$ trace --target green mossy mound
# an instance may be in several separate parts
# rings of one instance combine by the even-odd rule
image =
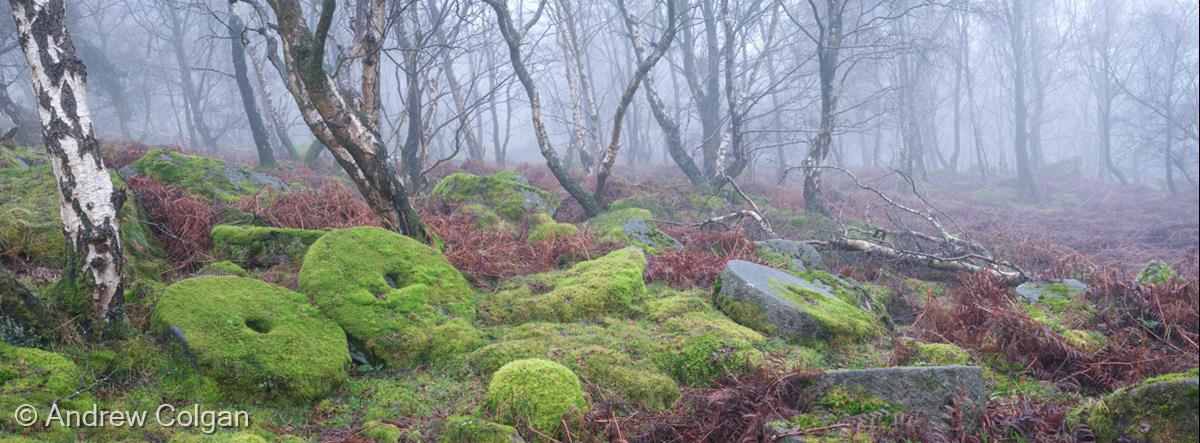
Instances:
[[[228,164],[220,159],[190,155],[178,151],[162,148],[157,148],[149,151],[139,159],[129,166],[136,175],[147,176],[165,184],[178,187],[195,196],[213,201],[232,202],[260,191],[266,186],[282,190],[286,187],[282,182],[264,174],[242,167]]]
[[[572,236],[578,234],[578,228],[570,223],[558,223],[551,220],[534,226],[529,232],[527,239],[527,243],[533,243],[543,241],[553,242],[559,239]]]
[[[361,227],[333,231],[321,237],[310,246],[299,274],[299,287],[321,308],[322,312],[341,326],[354,344],[375,359],[394,367],[409,367],[428,362],[455,358],[479,341],[478,333],[469,322],[474,319],[475,309],[470,288],[460,273],[436,250],[415,240],[381,228]]]
[[[537,432],[530,435],[556,436],[564,420],[570,422],[581,417],[587,406],[581,383],[576,375],[568,368],[555,362],[542,359],[525,359],[511,362],[497,370],[489,383],[484,407],[498,422],[514,426],[520,429],[531,429]]]
[[[508,362],[526,358],[545,358],[566,365],[590,383],[598,387],[606,398],[621,398],[640,406],[657,409],[667,408],[679,395],[679,386],[705,387],[725,372],[737,373],[748,367],[754,367],[763,363],[763,354],[757,347],[767,343],[761,334],[732,322],[715,310],[700,292],[679,292],[655,286],[654,297],[641,308],[647,314],[640,320],[624,319],[608,317],[587,323],[527,323],[512,327],[502,327],[490,331],[497,341],[472,352],[470,363],[482,374],[490,373]]]
[[[610,210],[590,219],[587,223],[587,227],[603,241],[610,241],[638,247],[649,253],[655,253],[661,250],[680,245],[675,239],[657,229],[654,224],[653,215],[649,210],[631,207],[622,209]]]
[[[26,404],[34,406],[38,412],[38,417],[46,417],[51,405],[57,402],[61,410],[78,410],[91,406],[92,400],[86,392],[75,396],[77,390],[87,386],[78,367],[64,355],[33,348],[21,348],[0,341],[0,409],[6,412],[0,416],[0,429],[31,434],[39,440],[58,441],[74,441],[74,433],[67,429],[54,426],[50,429],[43,428],[44,422],[28,427],[18,425],[15,421],[15,414],[19,406]]]
[[[477,212],[490,212],[509,222],[520,223],[536,213],[553,213],[560,203],[551,193],[533,186],[515,171],[505,171],[489,176],[482,176],[461,172],[452,174],[439,181],[430,192],[429,200],[435,204],[450,205],[474,205],[473,210]]]
[[[243,277],[248,277],[249,273],[243,268],[236,263],[229,261],[218,261],[206,265],[198,271],[198,275],[229,275]]]
[[[328,231],[288,228],[248,226],[217,225],[212,228],[211,233],[214,256],[220,260],[229,260],[246,267],[268,267],[275,264],[297,262],[302,259],[309,246]]]
[[[1178,373],[1149,378],[1134,386],[1120,389],[1102,398],[1085,404],[1072,411],[1070,421],[1077,423],[1086,423],[1092,430],[1098,442],[1129,441],[1148,441],[1168,443],[1196,441],[1200,400],[1200,373],[1196,368],[1186,373]]]
[[[524,441],[519,435],[514,427],[497,423],[476,417],[464,416],[450,416],[443,422],[438,440],[439,443],[516,443]]]
[[[151,319],[152,328],[156,333],[180,339],[201,372],[219,382],[233,398],[248,399],[263,397],[293,403],[305,403],[325,396],[344,381],[350,361],[345,334],[332,322],[322,317],[316,308],[308,304],[304,296],[278,286],[252,279],[230,276],[207,276],[183,280],[168,287],[163,294]]]
[[[1160,284],[1168,282],[1175,277],[1175,272],[1170,265],[1163,261],[1159,260],[1154,260],[1138,273],[1136,280],[1139,284],[1146,285]]]
[[[22,168],[0,168],[0,256],[14,257],[39,266],[61,269],[65,264],[67,244],[63,234],[57,185],[51,167],[47,165]],[[130,199],[120,209],[118,216],[122,244],[127,260],[126,265],[127,273],[136,278],[147,278],[159,280],[170,268],[161,249],[152,243],[151,234],[143,221],[145,217],[141,213],[135,202]],[[116,188],[123,188],[124,184],[116,175],[111,174]]]
[[[528,277],[520,280],[515,287],[500,291],[486,300],[482,309],[489,322],[513,324],[531,321],[551,321],[568,322],[601,318],[607,316],[637,316],[645,291],[643,276],[646,263],[644,254],[637,248],[623,248],[596,259],[582,262],[565,271]]]

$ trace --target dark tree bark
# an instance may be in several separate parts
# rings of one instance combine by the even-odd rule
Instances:
[[[258,110],[256,96],[250,82],[246,60],[246,52],[243,37],[245,26],[235,10],[235,3],[231,2],[229,6],[229,21],[228,26],[230,34],[232,63],[234,68],[234,74],[246,116],[259,157],[259,166],[269,168],[276,167],[276,161],[262,117]]]
[[[124,286],[122,271],[125,261],[122,253],[117,215],[125,194],[115,189],[102,160],[87,106],[85,68],[77,56],[66,26],[66,4],[61,1],[31,0],[10,0],[21,43],[30,71],[42,121],[43,135],[58,187],[63,228],[68,248],[68,256],[60,289],[76,297],[90,296],[94,336],[100,337],[106,324],[123,319],[121,296]]]
[[[387,152],[377,132],[361,114],[352,109],[325,70],[324,63],[325,46],[337,4],[336,0],[324,0],[314,32],[310,30],[298,0],[268,0],[270,7],[274,10],[283,47],[284,62],[276,64],[285,74],[289,91],[295,99],[305,121],[319,141],[325,145],[338,163],[348,174],[375,213],[381,217],[387,227],[424,242],[432,243],[434,238],[412,205],[405,188],[388,159]]]
[[[516,74],[527,93],[534,132],[541,152],[547,163],[548,167],[559,183],[582,207],[587,217],[594,217],[602,212],[603,208],[569,173],[563,166],[550,141],[542,116],[540,95],[536,86],[524,63],[520,48],[524,31],[515,27],[506,3],[502,0],[484,0],[496,13],[499,28],[508,48],[511,63]]]

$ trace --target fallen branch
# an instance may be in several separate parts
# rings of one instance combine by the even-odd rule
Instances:
[[[831,241],[817,240],[809,240],[805,242],[817,248],[828,249],[837,249],[865,253],[886,258],[898,260],[913,264],[927,266],[933,269],[950,272],[989,273],[998,278],[1007,285],[1018,285],[1028,280],[1027,276],[1018,270],[1003,270],[999,267],[1016,268],[1004,262],[1000,262],[980,256],[974,255],[946,258],[941,258],[930,254],[901,250],[858,239],[839,238]],[[973,264],[965,260],[974,258],[990,262],[996,266],[982,266]]]

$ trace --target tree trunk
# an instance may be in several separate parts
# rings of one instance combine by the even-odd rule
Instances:
[[[1028,74],[1026,66],[1026,58],[1024,0],[1013,0],[1008,11],[1009,27],[1009,41],[1013,59],[1013,74],[1014,150],[1020,191],[1027,199],[1038,200],[1038,193],[1033,175],[1028,143],[1028,105],[1026,99],[1026,78]]]
[[[199,136],[204,148],[211,150],[216,148],[216,141],[205,121],[200,106],[200,98],[191,75],[191,68],[185,46],[185,33],[174,6],[164,6],[170,9],[168,16],[170,20],[171,42],[177,66],[180,72],[180,82],[185,101],[190,125]]]
[[[581,206],[588,218],[598,215],[604,210],[591,194],[585,191],[563,166],[549,139],[541,114],[540,94],[524,64],[520,47],[523,36],[521,30],[515,28],[506,4],[501,0],[484,0],[496,13],[499,28],[508,48],[511,63],[516,74],[526,91],[529,102],[532,125],[541,152],[547,163],[548,167],[559,183]]]
[[[386,150],[377,133],[362,116],[351,108],[324,68],[325,44],[332,22],[337,0],[324,0],[315,32],[310,31],[298,0],[270,0],[269,4],[275,10],[286,63],[276,64],[284,69],[289,90],[296,101],[306,123],[355,183],[369,205],[387,227],[429,244],[435,241],[420,216],[412,206],[405,188],[388,159]]]
[[[821,107],[820,122],[816,137],[804,161],[804,185],[803,192],[806,210],[820,214],[828,214],[828,209],[821,193],[821,165],[829,153],[832,141],[832,132],[836,124],[837,96],[834,87],[842,33],[842,8],[839,2],[831,2],[826,25],[817,48],[820,88]]]
[[[247,46],[247,55],[255,72],[256,77],[259,84],[259,89],[262,95],[263,106],[266,111],[270,125],[275,133],[276,137],[283,146],[291,160],[301,160],[301,156],[290,137],[286,127],[279,116],[274,104],[274,100],[269,83],[266,78],[260,62],[252,48]]]
[[[228,26],[230,34],[232,63],[234,68],[234,74],[247,120],[259,156],[259,166],[266,168],[272,168],[276,166],[276,161],[262,117],[258,110],[254,91],[250,83],[246,59],[245,45],[243,39],[243,34],[245,27],[241,19],[236,13],[235,4],[231,2],[228,9],[229,13],[229,21]]]
[[[122,271],[124,265],[117,216],[125,194],[116,190],[103,163],[87,105],[85,68],[77,56],[65,23],[65,2],[38,0],[10,0],[22,47],[29,66],[43,127],[43,136],[58,186],[61,216],[68,247],[68,258],[60,288],[76,291],[75,296],[90,295],[94,337],[100,337],[106,324],[123,318],[121,294],[124,288]]]

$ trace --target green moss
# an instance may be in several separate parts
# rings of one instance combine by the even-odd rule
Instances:
[[[190,155],[164,148],[157,148],[149,151],[141,158],[134,162],[131,166],[138,175],[151,177],[165,184],[178,187],[196,196],[210,200],[226,202],[232,202],[260,191],[244,177],[246,173],[228,165],[220,159]],[[230,170],[238,170],[241,174],[230,174]]]
[[[244,277],[248,277],[248,272],[237,264],[230,261],[217,261],[204,266],[199,272],[200,274],[211,275],[230,275]]]
[[[526,242],[531,243],[542,241],[554,241],[560,238],[569,237],[577,234],[578,230],[574,225],[567,223],[558,223],[552,221],[539,224],[530,230]]]
[[[10,257],[19,257],[47,267],[61,266],[66,249],[59,212],[59,202],[56,185],[49,165],[30,168],[0,168],[0,254]]]
[[[1136,386],[1120,389],[1102,398],[1083,404],[1071,412],[1069,421],[1076,423],[1084,422],[1091,428],[1099,442],[1112,442],[1122,438],[1140,441],[1171,442],[1189,442],[1195,440],[1197,413],[1200,408],[1200,389],[1195,381],[1198,377],[1197,369],[1184,373],[1170,374],[1145,380]]]
[[[655,228],[653,215],[648,209],[630,208],[610,210],[588,220],[587,227],[603,241],[611,241],[638,247],[652,254],[676,244],[674,240]],[[627,223],[639,220],[647,225],[649,232],[639,236],[632,236],[625,229]]]
[[[409,367],[454,356],[434,354],[435,337],[438,327],[457,317],[469,322],[475,318],[475,307],[468,284],[458,271],[436,250],[415,240],[380,228],[361,227],[333,231],[323,236],[310,246],[299,274],[299,286],[321,309],[324,314],[338,323],[353,342],[374,358],[394,367]],[[472,328],[465,322],[446,328],[454,328],[458,337],[469,335],[461,330]]]
[[[154,332],[165,335],[172,326],[180,328],[189,350],[201,372],[220,382],[234,398],[266,397],[291,402],[306,402],[323,397],[345,380],[349,359],[344,333],[333,323],[321,317],[318,311],[301,295],[271,284],[247,278],[228,276],[206,276],[179,281],[166,289],[151,320]]]
[[[44,429],[39,425],[29,428],[18,426],[14,420],[14,413],[21,404],[29,404],[35,406],[39,412],[39,416],[44,417],[52,404],[57,402],[62,409],[75,410],[91,406],[92,401],[87,394],[64,400],[69,396],[73,395],[77,389],[86,387],[82,374],[74,362],[63,355],[38,349],[17,347],[0,341],[0,410],[8,411],[0,416],[0,428],[18,430],[39,434],[50,432],[51,436],[63,433],[63,430]]]
[[[558,205],[557,199],[550,193],[528,184],[514,171],[505,171],[489,176],[482,176],[461,172],[452,174],[439,181],[430,192],[430,200],[437,203],[449,205],[468,204],[482,205],[509,222],[522,222],[526,216],[536,212],[552,212]],[[534,202],[541,200],[541,207]]]
[[[713,334],[705,334],[684,339],[679,349],[667,358],[669,371],[672,377],[684,385],[701,387],[708,386],[718,378],[727,372],[740,373],[743,369],[761,366],[763,361],[762,354],[745,343],[729,337]]]
[[[824,295],[800,286],[787,284],[773,279],[770,284],[773,291],[780,295],[797,308],[818,322],[824,331],[823,336],[813,337],[795,337],[802,341],[820,340],[836,344],[858,342],[877,335],[881,332],[870,314],[844,301]]]
[[[567,271],[535,279],[526,284],[498,292],[486,300],[482,309],[488,320],[497,323],[519,323],[529,321],[557,321],[566,322],[599,318],[610,315],[632,317],[640,315],[645,291],[643,276],[645,265],[644,253],[635,248],[625,248],[596,259],[579,263]],[[543,284],[552,284],[552,288],[544,288]]]
[[[498,422],[515,426],[519,429],[529,428],[538,432],[529,434],[528,438],[538,434],[549,436],[557,435],[562,421],[577,420],[586,409],[586,401],[580,381],[572,371],[558,363],[541,359],[525,359],[509,363],[499,369],[491,378],[485,400],[485,408]]]
[[[310,245],[326,233],[326,231],[285,228],[249,226],[217,225],[212,228],[211,233],[214,255],[219,259],[232,261],[248,267],[263,267],[286,262],[295,262],[301,259]]]
[[[955,345],[946,343],[934,343],[911,342],[915,349],[911,357],[910,364],[919,366],[923,365],[932,366],[959,365],[966,365],[970,363],[972,357],[967,352]]]
[[[778,428],[786,430],[792,429],[809,431],[804,433],[804,441],[827,442],[869,442],[873,440],[869,434],[856,432],[853,426],[832,426],[838,423],[872,421],[886,426],[891,424],[896,413],[902,412],[903,408],[860,390],[851,390],[841,386],[834,386],[826,390],[814,402],[809,412],[791,417],[784,423],[779,424]]]
[[[376,443],[395,443],[400,441],[403,435],[403,431],[395,425],[376,420],[364,424],[361,434],[369,440]]]
[[[22,168],[0,168],[0,256],[19,259],[36,265],[61,269],[66,263],[67,244],[63,232],[57,186],[50,165]],[[122,244],[126,258],[126,273],[135,278],[145,278],[159,280],[170,268],[163,258],[163,251],[152,243],[150,232],[143,222],[144,218],[135,202],[131,199],[120,208],[118,215]],[[116,187],[120,188],[124,185],[115,174],[111,174]]]
[[[504,425],[476,417],[462,416],[451,416],[444,421],[438,442],[443,443],[511,443],[515,440],[513,436],[518,436],[516,429],[511,426]]]
[[[1161,284],[1169,281],[1175,276],[1175,272],[1166,262],[1159,260],[1153,261],[1140,271],[1136,280],[1139,284],[1146,285]]]

